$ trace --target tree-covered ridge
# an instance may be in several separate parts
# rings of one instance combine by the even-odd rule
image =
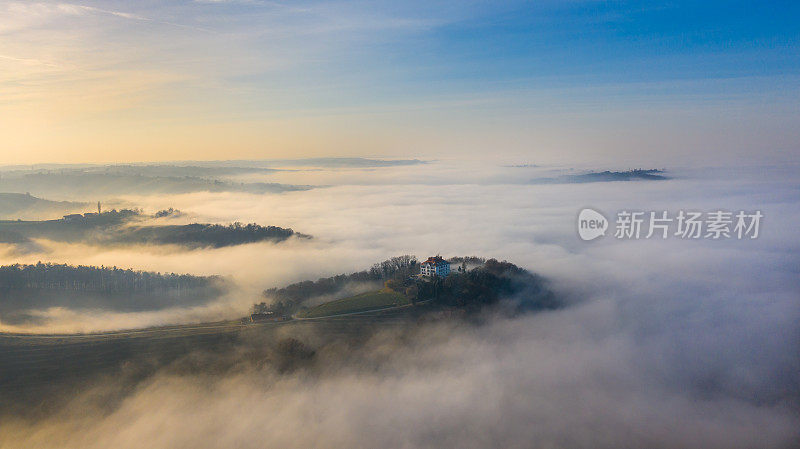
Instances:
[[[110,267],[78,266],[40,262],[36,264],[19,264],[0,266],[0,292],[6,293],[17,290],[65,290],[87,292],[118,293],[177,293],[202,288],[218,288],[223,279],[218,276],[195,276],[186,274],[160,273]]]
[[[110,267],[78,266],[38,262],[30,265],[19,264],[0,266],[0,322],[20,324],[42,320],[40,313],[50,308],[62,308],[67,310],[92,309],[107,311],[142,311],[157,310],[171,307],[200,305],[216,298],[228,291],[230,285],[220,276],[195,276],[186,274],[160,273]]]
[[[336,295],[352,283],[382,282],[385,289],[404,295],[412,302],[431,301],[442,306],[476,309],[502,302],[509,308],[517,311],[530,309],[535,310],[555,308],[560,305],[543,278],[509,262],[472,256],[466,257],[456,257],[449,259],[454,270],[445,278],[419,277],[419,264],[415,256],[407,255],[393,258],[375,265],[370,270],[296,283],[279,289],[275,288],[264,291],[264,296],[273,302],[263,302],[254,306],[254,313],[271,312],[282,315],[290,315],[300,310],[316,297]]]
[[[564,175],[550,178],[540,178],[530,181],[535,184],[551,184],[574,183],[609,182],[618,181],[640,181],[647,180],[651,181],[666,180],[671,179],[665,173],[665,171],[660,169],[634,169],[625,171],[599,171],[577,174]]]
[[[517,311],[551,309],[558,308],[561,304],[547,286],[545,279],[509,262],[490,259],[480,266],[469,270],[455,272],[443,279],[432,282],[416,284],[422,297],[433,297],[442,304],[475,309],[503,302],[506,308]]]
[[[131,226],[112,236],[108,239],[108,243],[153,244],[172,244],[193,247],[221,247],[266,241],[283,241],[294,235],[303,238],[309,238],[305,235],[296,233],[292,229],[273,226],[261,226],[255,223],[245,224],[237,222],[227,225],[194,223],[185,225],[148,226]]]
[[[291,229],[274,226],[262,226],[255,223],[245,224],[237,222],[228,225],[197,223],[178,225],[165,225],[155,224],[149,219],[163,219],[182,215],[179,211],[170,209],[157,212],[152,216],[142,214],[139,210],[122,209],[103,212],[67,215],[63,219],[40,221],[0,221],[0,242],[19,244],[37,238],[67,242],[77,242],[95,245],[158,245],[173,244],[190,248],[207,247],[220,247],[265,241],[280,242],[294,236],[305,238],[309,236],[295,232]]]

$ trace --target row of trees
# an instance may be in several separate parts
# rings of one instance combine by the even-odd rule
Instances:
[[[487,260],[486,258],[475,256],[456,256],[448,259],[451,265],[460,265],[464,264],[469,265],[480,265],[484,264]]]
[[[309,236],[295,233],[291,228],[283,228],[275,226],[261,226],[255,223],[245,224],[236,222],[230,225],[208,224],[195,223],[184,225],[150,226],[133,226],[113,231],[108,238],[112,243],[143,244],[174,244],[193,247],[222,247],[264,241],[283,241],[294,235],[305,238]]]
[[[45,263],[40,262],[34,265],[23,265],[19,264],[4,266],[0,266],[0,292],[7,293],[15,291],[68,291],[110,294],[128,293],[133,294],[160,294],[179,295],[200,290],[219,292],[223,287],[222,279],[217,276],[205,277],[170,273],[166,274],[115,268]]]

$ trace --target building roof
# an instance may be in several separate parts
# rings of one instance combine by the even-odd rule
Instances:
[[[431,264],[435,266],[442,264],[450,264],[440,256],[435,256],[433,257],[429,257],[426,261],[422,262],[422,264],[420,265]]]

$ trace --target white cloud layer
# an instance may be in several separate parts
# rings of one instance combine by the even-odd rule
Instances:
[[[470,183],[474,171],[443,163],[434,167],[398,168],[354,172],[358,185],[349,185],[343,176],[329,188],[275,195],[200,194],[128,199],[153,210],[173,205],[201,220],[255,222],[289,227],[316,236],[310,241],[257,245],[186,253],[142,249],[108,250],[59,245],[46,258],[60,262],[130,266],[141,269],[230,275],[251,294],[192,316],[193,320],[217,314],[241,315],[261,288],[366,268],[372,263],[397,254],[478,255],[506,259],[552,279],[556,292],[571,305],[561,310],[513,319],[497,318],[478,328],[429,325],[400,344],[390,336],[379,336],[345,362],[326,359],[322,373],[291,376],[256,370],[212,380],[190,376],[158,375],[107,414],[32,423],[17,422],[0,429],[0,441],[25,448],[57,441],[60,447],[194,447],[665,447],[731,448],[792,446],[800,437],[796,426],[800,396],[798,255],[799,183],[796,167],[767,167],[757,170],[674,169],[670,181],[550,185]],[[765,217],[757,240],[685,241],[681,239],[580,242],[573,223],[579,210],[587,205],[611,214],[619,210],[761,210]],[[441,185],[398,184],[416,169],[442,180]],[[137,317],[136,324],[161,323],[178,315],[174,310]],[[88,313],[69,314],[69,325],[97,326]],[[515,179],[519,169],[497,169]]]

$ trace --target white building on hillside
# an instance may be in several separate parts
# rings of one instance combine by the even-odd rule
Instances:
[[[434,257],[430,257],[420,265],[420,274],[424,276],[433,276],[446,277],[450,272],[450,263],[438,255]]]

